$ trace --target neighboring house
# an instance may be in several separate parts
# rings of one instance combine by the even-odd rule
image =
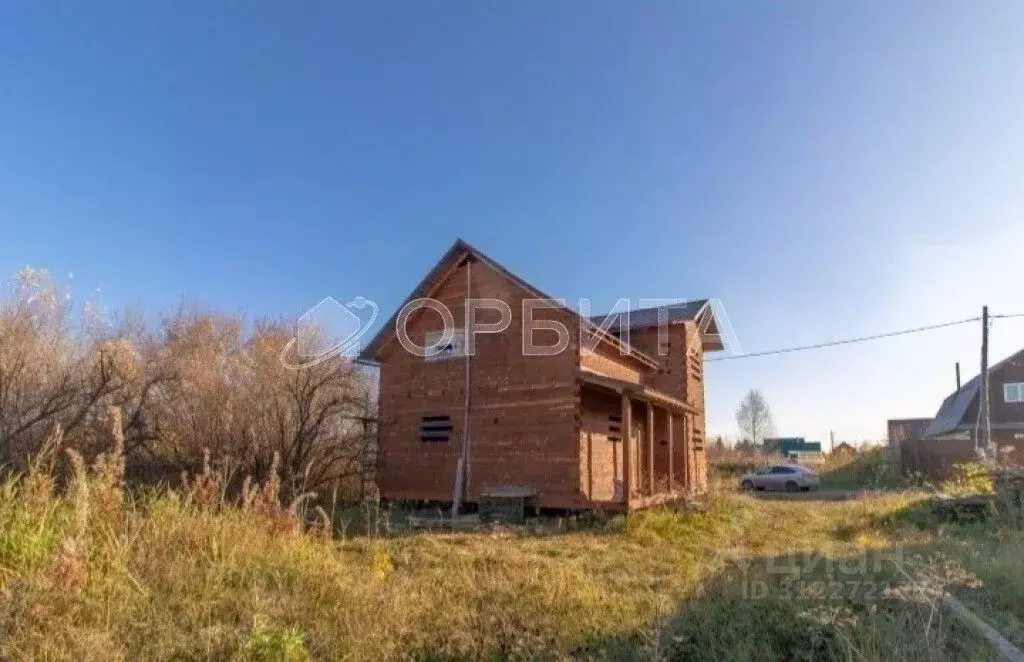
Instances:
[[[980,429],[980,376],[976,376],[944,400],[935,417],[922,424],[922,419],[906,419],[889,422],[889,445],[905,472],[915,471],[935,476],[948,475],[955,464],[977,460],[975,445]],[[1018,464],[1024,458],[1024,349],[989,368],[989,403],[991,438],[998,450],[1010,449],[1008,460]]]
[[[856,450],[854,446],[853,446],[847,442],[842,442],[830,450],[830,454],[835,455],[851,455],[856,454]]]
[[[997,446],[1020,445],[1024,442],[1024,349],[1017,353],[991,366],[989,370],[989,404],[991,437]],[[945,399],[938,412],[925,431],[925,438],[953,438],[975,440],[980,419],[979,410],[981,378],[979,374]]]
[[[927,430],[933,419],[931,418],[905,418],[901,419],[889,419],[887,422],[887,436],[889,447],[894,449],[897,455],[899,446],[902,442],[925,438]]]
[[[789,458],[795,454],[815,453],[820,454],[822,451],[820,442],[808,442],[804,437],[793,437],[791,438],[765,438],[763,442],[763,448],[766,453],[777,453]]]
[[[925,438],[927,429],[934,419],[930,418],[906,418],[902,419],[888,419],[887,426],[888,440],[890,444],[894,442],[897,444],[903,441]]]
[[[657,313],[633,311],[628,344],[618,338],[626,330],[609,320],[611,332],[601,332],[593,322],[552,299],[465,242],[457,240],[405,301],[428,297],[445,303],[460,330],[442,354],[423,358],[404,349],[396,336],[397,311],[359,357],[380,365],[378,486],[383,499],[452,501],[464,430],[468,432],[468,470],[465,499],[475,503],[488,491],[512,485],[535,493],[533,504],[539,507],[627,509],[646,506],[706,490],[707,476],[704,435],[703,352],[722,348],[710,305],[670,307],[663,315],[669,323],[659,338]],[[497,298],[510,306],[513,321],[502,333],[477,335],[473,355],[466,360],[464,324],[465,299]],[[568,347],[555,355],[523,356],[523,332],[532,332],[522,308],[523,299],[540,299],[546,305],[533,311],[534,326],[561,323],[569,332]],[[422,344],[437,338],[443,326],[440,313],[422,308],[404,319],[409,339]],[[533,329],[538,344],[555,344],[557,332]],[[497,311],[481,310],[481,323],[496,322]]]
[[[887,442],[886,455],[890,463],[902,469],[912,469],[912,467],[903,467],[903,448],[905,444],[911,444],[924,438],[927,429],[933,419],[929,418],[904,418],[902,419],[888,419],[887,424]]]

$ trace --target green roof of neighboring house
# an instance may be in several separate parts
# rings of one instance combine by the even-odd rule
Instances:
[[[765,439],[765,447],[775,449],[780,453],[787,456],[791,453],[818,453],[822,452],[821,442],[809,442],[801,437],[791,437],[787,438],[773,438]]]

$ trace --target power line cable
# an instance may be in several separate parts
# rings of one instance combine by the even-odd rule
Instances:
[[[906,335],[964,324],[978,321],[982,318],[976,316],[969,318],[909,329],[847,339],[820,343],[809,345],[730,356],[705,358],[705,362],[710,362],[750,358],[812,350]]]

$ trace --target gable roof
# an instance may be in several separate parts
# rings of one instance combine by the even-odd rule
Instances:
[[[975,427],[975,421],[964,421],[963,418],[972,403],[980,395],[981,378],[980,373],[966,383],[957,391],[948,396],[943,402],[939,410],[925,432],[926,438],[949,433],[956,430],[971,429]],[[1022,350],[989,367],[990,375],[1017,358],[1024,357],[1024,350]]]
[[[416,298],[427,297],[437,282],[468,259],[474,259],[485,264],[533,296],[538,299],[554,300],[555,298],[541,291],[459,237],[398,307],[360,354],[358,359],[367,362],[375,362],[378,354],[393,334],[398,314],[405,305]],[[651,357],[622,341],[612,334],[602,333],[602,339],[621,349],[624,354],[631,357],[652,368],[657,368],[659,364]],[[600,331],[599,327],[576,311],[566,306],[558,307],[577,317],[594,331]]]
[[[961,389],[948,396],[943,402],[935,416],[925,431],[925,437],[931,437],[952,432],[960,426],[965,413],[979,393],[980,389],[980,378],[976,377],[964,385]]]
[[[711,351],[725,349],[719,335],[718,326],[710,300],[706,299],[697,300],[680,302],[654,307],[629,310],[629,329],[634,330],[657,327],[661,321],[659,316],[664,315],[664,322],[671,325],[695,320],[701,333],[702,344],[705,351]],[[596,324],[600,324],[613,315],[615,320],[609,325],[609,331],[620,331],[623,325],[623,320],[615,314],[600,314],[589,317]]]

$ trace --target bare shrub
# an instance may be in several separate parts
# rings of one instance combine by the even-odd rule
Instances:
[[[38,453],[50,432],[59,424],[65,441],[84,447],[96,440],[91,427],[106,401],[124,386],[123,363],[131,360],[113,338],[90,323],[88,316],[73,324],[67,293],[51,281],[46,271],[25,268],[15,277],[8,297],[0,301],[0,464],[20,470],[26,469],[27,458]]]
[[[350,362],[340,357],[298,370],[287,368],[279,359],[290,338],[290,331],[282,322],[259,322],[249,334],[243,334],[240,319],[184,311],[165,322],[165,345],[175,357],[177,379],[164,385],[164,397],[152,401],[152,419],[158,422],[160,448],[183,467],[197,468],[206,449],[214,458],[233,458],[235,479],[248,475],[258,482],[279,480],[280,497],[289,501],[309,491],[327,495],[338,489],[358,495],[370,469],[370,452],[375,438],[369,401],[367,377]]]
[[[43,271],[25,268],[16,276],[6,297],[0,299],[0,465],[21,474],[28,470],[27,458],[40,455],[53,429],[60,428],[63,447],[74,450],[83,466],[95,459],[111,484],[120,484],[126,472],[145,482],[172,481],[181,471],[202,475],[214,457],[222,474],[216,499],[238,493],[242,477],[249,476],[259,484],[277,480],[280,499],[300,505],[316,494],[361,497],[371,476],[375,433],[368,378],[355,364],[340,357],[298,370],[285,367],[280,358],[294,330],[280,320],[246,325],[242,318],[182,307],[151,327],[137,315],[126,313],[116,321],[100,319],[87,308],[80,316],[72,314],[70,296]],[[68,474],[79,468],[63,467]]]

